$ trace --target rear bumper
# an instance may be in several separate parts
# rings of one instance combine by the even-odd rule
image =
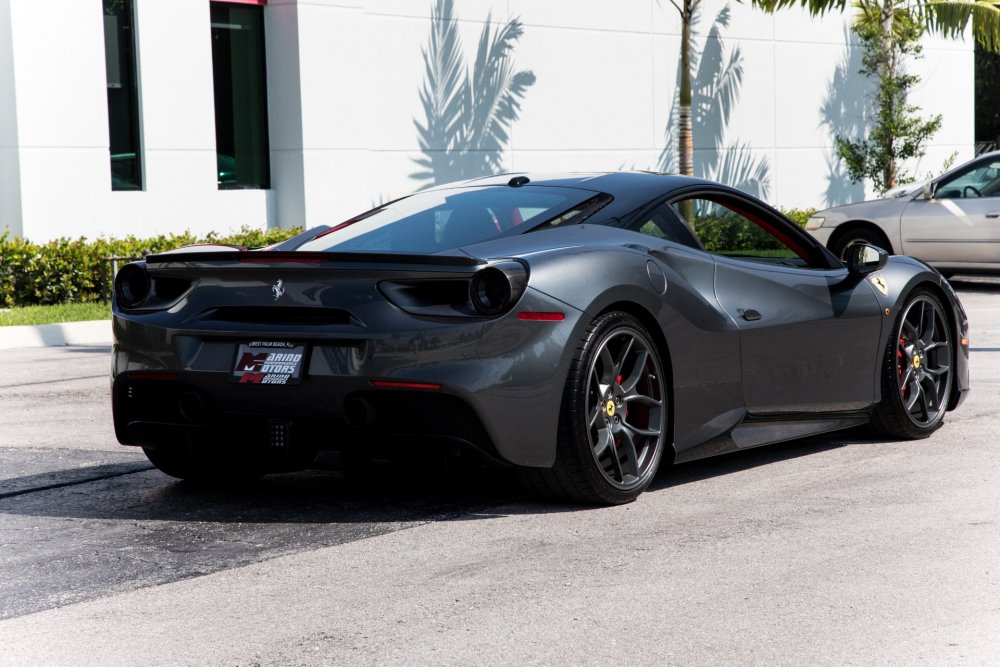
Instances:
[[[178,330],[157,326],[134,316],[116,313],[114,322],[113,401],[116,435],[121,443],[151,447],[166,445],[178,438],[197,441],[200,446],[268,446],[271,422],[285,424],[296,447],[339,450],[346,444],[382,440],[429,438],[473,447],[492,458],[517,465],[545,467],[553,464],[562,392],[571,357],[568,342],[577,339],[581,313],[529,289],[519,308],[566,313],[564,321],[519,321],[514,313],[492,320],[414,321],[412,330],[340,338],[322,330],[275,333]],[[305,370],[300,384],[274,386],[233,382],[232,373],[239,344],[254,340],[293,341],[307,346]],[[374,410],[371,421],[349,418],[349,406],[360,399]]]

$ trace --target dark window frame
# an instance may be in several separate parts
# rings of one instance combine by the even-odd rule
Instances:
[[[237,3],[212,1],[210,5],[218,186],[220,190],[243,189],[271,189],[270,146],[266,65],[266,41],[263,3]]]
[[[109,153],[112,191],[135,191],[144,189],[141,113],[139,91],[136,29],[134,0],[103,0],[104,20],[105,57],[109,134]]]

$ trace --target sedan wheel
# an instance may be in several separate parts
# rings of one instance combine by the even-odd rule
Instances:
[[[891,249],[887,247],[882,247],[888,245],[877,234],[865,229],[861,228],[851,230],[830,244],[829,248],[841,261],[845,261],[847,257],[847,250],[850,246],[861,243],[881,247],[891,253]]]
[[[613,504],[631,502],[649,485],[656,473],[666,441],[668,407],[665,376],[659,353],[648,332],[639,321],[627,313],[612,312],[595,319],[581,341],[566,384],[561,412],[556,464],[551,470],[539,472],[548,490],[557,495],[587,502]]]
[[[935,295],[920,289],[906,301],[887,347],[883,366],[882,401],[873,415],[873,423],[882,432],[892,437],[911,438],[926,437],[940,426],[943,421],[952,387],[953,348],[951,328],[943,307]]]

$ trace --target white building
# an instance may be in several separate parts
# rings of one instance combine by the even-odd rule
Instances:
[[[0,0],[0,229],[41,242],[58,236],[147,235],[183,230],[224,232],[244,227],[329,224],[430,183],[412,176],[443,139],[422,153],[417,124],[427,124],[422,99],[435,0]],[[518,16],[524,32],[509,41],[513,73],[522,72],[520,106],[503,142],[477,153],[459,155],[447,169],[436,152],[437,177],[465,173],[493,157],[503,170],[581,171],[624,168],[660,169],[668,140],[677,75],[681,21],[668,0],[455,0],[454,19],[468,71],[476,73],[476,47],[487,20],[496,31]],[[848,44],[850,16],[831,15],[815,20],[798,10],[770,16],[733,1],[726,27],[723,0],[705,0],[696,38],[706,55],[698,79],[707,114],[695,142],[701,174],[733,180],[738,172],[754,171],[768,201],[783,207],[817,207],[863,197],[860,189],[847,183],[833,159],[833,135],[859,127],[865,80],[857,73],[861,57]],[[924,81],[912,100],[927,114],[943,114],[943,125],[917,173],[935,172],[952,152],[962,160],[973,154],[973,50],[972,41],[927,39],[924,59],[915,68]],[[732,109],[720,104],[719,73],[743,71]]]

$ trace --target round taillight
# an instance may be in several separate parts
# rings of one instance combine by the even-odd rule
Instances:
[[[521,263],[512,261],[491,265],[480,270],[473,276],[470,286],[470,300],[478,313],[489,316],[501,315],[511,309],[523,294],[527,284],[527,271]]]
[[[118,272],[115,278],[115,295],[119,305],[124,308],[133,308],[139,306],[148,298],[151,288],[151,282],[144,262],[135,262],[124,265]]]

